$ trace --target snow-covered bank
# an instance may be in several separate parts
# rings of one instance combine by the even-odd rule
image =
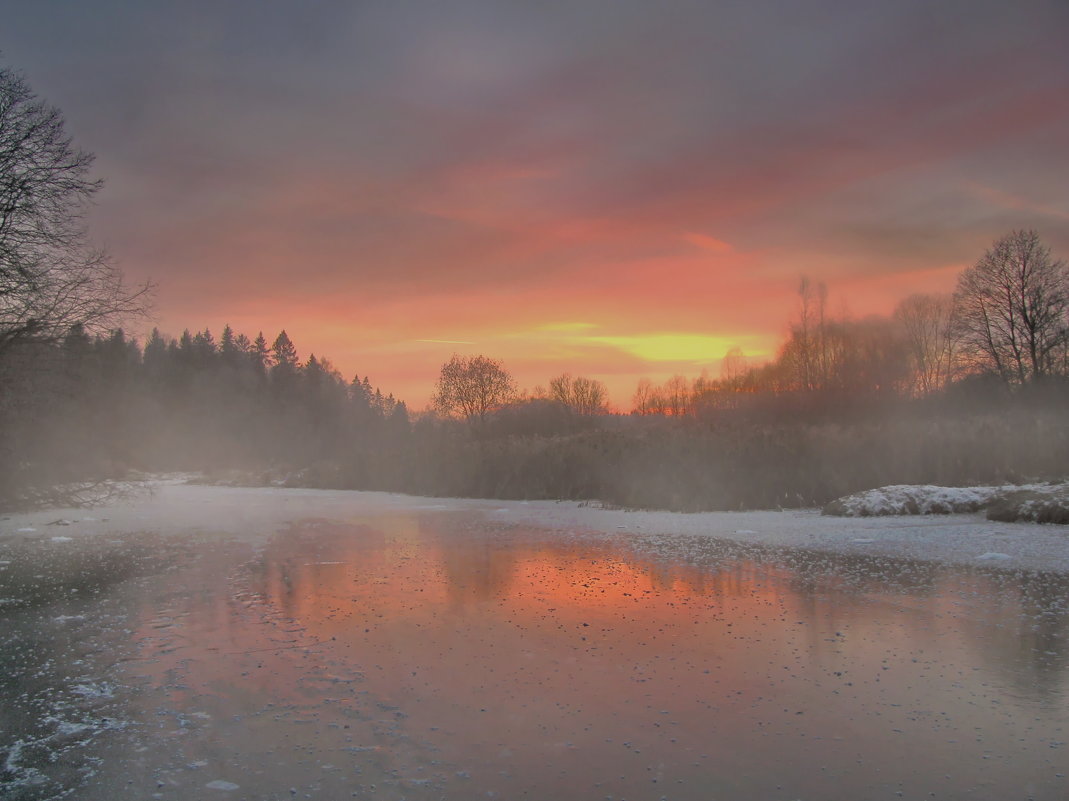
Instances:
[[[926,485],[892,485],[848,495],[832,501],[824,507],[823,513],[827,515],[853,517],[971,513],[983,509],[999,491],[999,487],[946,487]]]
[[[853,494],[829,502],[822,510],[825,515],[852,517],[924,515],[941,515],[984,511],[987,519],[1006,522],[1069,523],[1069,483],[1045,483],[1041,484],[964,487],[947,487],[927,485],[892,485]]]
[[[826,517],[817,510],[690,513],[610,510],[572,502],[424,498],[382,493],[280,488],[240,488],[187,485],[176,481],[155,482],[151,492],[95,509],[58,509],[0,517],[0,537],[33,537],[54,540],[58,547],[74,537],[120,535],[126,532],[150,531],[168,535],[196,534],[259,541],[271,536],[291,522],[311,518],[357,521],[384,514],[471,513],[501,524],[506,532],[518,524],[568,532],[602,532],[615,535],[637,534],[646,550],[681,536],[720,538],[748,544],[906,557],[950,562],[1069,572],[1069,532],[1064,527],[988,521],[981,513],[915,517]]]

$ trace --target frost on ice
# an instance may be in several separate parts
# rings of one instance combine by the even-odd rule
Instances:
[[[239,785],[225,780],[214,780],[205,784],[205,788],[223,791],[231,791],[239,789]]]

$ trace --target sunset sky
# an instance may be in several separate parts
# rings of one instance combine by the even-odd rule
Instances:
[[[795,309],[799,275],[827,282],[836,313],[885,313],[910,292],[952,290],[957,273],[1012,228],[1034,228],[1063,259],[1069,257],[1069,6],[1067,0],[818,0],[734,2],[403,2],[0,2],[0,62],[23,71],[35,92],[62,110],[75,143],[97,155],[95,174],[106,180],[90,219],[92,230],[132,280],[159,284],[154,322],[167,334],[228,324],[252,336],[287,330],[304,359],[313,352],[420,408],[426,403],[441,364],[454,352],[500,357],[527,389],[566,371],[605,380],[617,405],[626,409],[638,378],[718,373],[721,357],[736,344],[755,360],[772,356]]]

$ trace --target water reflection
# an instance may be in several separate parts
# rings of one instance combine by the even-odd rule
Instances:
[[[464,514],[387,516],[354,522],[307,520],[258,546],[202,537],[166,559],[154,544],[156,574],[92,579],[104,600],[80,605],[82,640],[112,643],[111,667],[22,627],[19,642],[33,638],[42,682],[99,672],[110,688],[107,715],[125,722],[120,735],[85,745],[91,777],[77,797],[199,798],[229,792],[250,798],[513,799],[892,798],[907,797],[1062,798],[1066,795],[1069,581],[1056,575],[942,567],[920,562],[756,548],[685,538],[646,542],[493,527]],[[34,619],[52,620],[65,609],[33,590]],[[119,564],[103,545],[89,563]]]
[[[482,792],[587,797],[591,792],[637,798],[672,785],[670,798],[704,798],[716,792],[776,797],[778,787],[825,797],[879,797],[909,790],[986,793],[996,786],[1017,792],[1063,787],[1050,756],[1062,748],[1054,732],[1065,719],[1067,586],[1061,577],[943,568],[919,562],[748,550],[745,559],[716,543],[689,564],[639,555],[603,541],[485,530],[463,518],[414,518],[354,529],[312,522],[275,539],[259,560],[255,592],[303,625],[306,636],[346,648],[380,702],[404,712],[408,734],[430,745]]]

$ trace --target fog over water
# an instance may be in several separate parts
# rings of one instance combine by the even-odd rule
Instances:
[[[676,558],[633,546],[630,535],[565,532],[491,521],[485,514],[424,508],[410,507],[230,532],[201,528],[162,536],[135,532],[77,537],[76,525],[0,539],[2,622],[4,783],[12,799],[51,798],[73,789],[78,798],[572,798],[655,799],[760,798],[1061,798],[1066,790],[1068,579],[1063,575],[735,544],[723,540],[676,537]]]

